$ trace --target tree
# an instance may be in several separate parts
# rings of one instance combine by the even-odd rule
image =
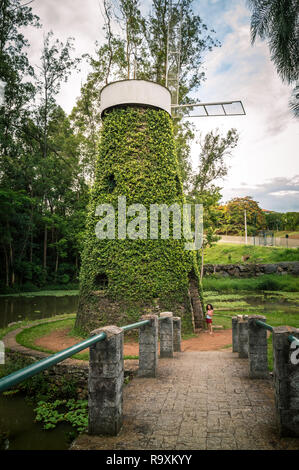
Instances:
[[[247,226],[247,230],[249,235],[255,233],[259,229],[264,229],[266,226],[266,222],[265,215],[260,207],[259,208],[258,202],[254,201],[251,196],[232,198],[227,204],[225,208],[225,221],[227,225],[226,229],[229,233],[236,234],[244,234],[244,213],[246,209]]]
[[[174,37],[175,46],[180,53],[180,63],[173,62],[168,64],[170,73],[179,66],[180,81],[179,102],[182,103],[191,101],[187,94],[197,89],[205,78],[205,74],[202,68],[204,53],[220,45],[219,41],[213,39],[212,34],[216,32],[212,29],[209,33],[207,26],[199,15],[195,15],[192,6],[194,0],[183,0],[172,6],[172,16],[170,19],[170,30],[174,31],[179,28],[181,29],[181,41],[178,42]],[[152,12],[147,22],[147,40],[152,63],[151,74],[148,78],[165,86],[166,82],[168,25],[170,0],[153,0],[153,7]],[[172,40],[171,33],[169,38]]]
[[[299,5],[298,0],[248,0],[248,4],[252,11],[251,24],[251,40],[253,45],[258,35],[262,39],[267,39],[271,55],[271,59],[274,63],[278,73],[282,80],[288,84],[292,84],[299,80]],[[298,82],[294,89],[290,104],[294,112],[295,116],[299,117],[299,99]]]
[[[49,32],[45,37],[41,59],[41,66],[38,66],[39,73],[36,77],[36,87],[40,100],[35,112],[36,124],[36,137],[39,141],[42,152],[42,160],[40,166],[40,173],[43,192],[42,196],[45,213],[44,238],[43,263],[43,268],[46,272],[47,265],[48,223],[47,222],[49,209],[52,214],[54,210],[52,201],[53,183],[51,176],[55,174],[52,170],[53,159],[54,155],[60,159],[61,155],[56,146],[54,141],[50,137],[50,125],[55,127],[57,120],[57,114],[61,111],[56,104],[55,97],[59,93],[62,82],[67,80],[72,70],[77,66],[79,59],[75,59],[71,58],[72,41],[70,37],[64,45],[57,39],[51,43],[53,33]],[[50,152],[52,156],[51,161],[47,160]],[[60,144],[65,144],[61,140]]]
[[[192,192],[195,194],[202,194],[206,191],[213,191],[214,187],[214,182],[217,180],[222,179],[228,174],[228,167],[226,159],[232,155],[232,151],[237,145],[239,137],[236,129],[233,128],[228,131],[226,136],[222,137],[218,129],[210,131],[200,142],[201,152],[199,156],[199,162],[198,169],[192,180],[193,185]]]
[[[283,215],[284,214],[272,211],[270,212],[265,213],[266,225],[267,229],[270,230],[274,231],[278,231],[283,229]]]
[[[201,266],[201,281],[203,277],[204,257],[205,248],[212,246],[219,238],[216,234],[216,230],[220,213],[218,205],[221,198],[220,187],[215,185],[216,182],[224,178],[228,172],[228,165],[226,160],[232,155],[232,150],[236,147],[239,137],[235,128],[227,132],[226,136],[222,137],[218,129],[214,131],[210,131],[204,138],[200,140],[201,152],[199,156],[199,162],[197,170],[191,180],[191,189],[188,196],[188,200],[198,204],[203,204],[204,214],[204,236],[201,251],[201,259],[199,263]]]
[[[151,15],[143,17],[140,11],[140,3],[136,0],[120,0],[116,2],[111,0],[105,0],[103,12],[104,20],[105,41],[100,47],[97,43],[96,57],[88,56],[92,70],[81,92],[81,96],[72,115],[73,122],[76,129],[78,120],[82,123],[93,121],[94,129],[98,129],[100,125],[100,118],[92,109],[99,109],[100,103],[100,90],[107,83],[120,79],[131,78],[151,80],[165,86],[166,85],[167,43],[169,0],[153,0]],[[213,39],[214,31],[209,32],[199,15],[195,15],[192,8],[193,0],[182,0],[180,7],[173,5],[172,28],[178,28],[182,17],[182,33],[180,69],[180,103],[190,102],[189,92],[196,90],[205,78],[202,68],[203,56],[206,52],[219,45],[218,41]],[[175,138],[183,183],[186,186],[191,173],[190,156],[190,142],[194,135],[190,124],[181,120],[180,116],[174,120]],[[89,151],[94,148],[94,133],[89,133],[85,128],[84,135],[85,141],[83,158],[87,159],[94,153]],[[81,105],[88,103],[87,108]]]
[[[19,134],[25,119],[28,115],[28,105],[34,94],[34,87],[30,80],[34,72],[28,61],[26,50],[29,44],[24,36],[22,28],[29,26],[39,26],[38,17],[32,13],[31,7],[21,4],[20,0],[0,0],[0,80],[5,84],[4,93],[4,102],[0,108],[0,150],[1,178],[5,174],[12,172],[19,159],[20,149],[22,144],[19,138]]]

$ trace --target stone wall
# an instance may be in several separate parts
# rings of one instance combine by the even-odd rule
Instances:
[[[284,262],[269,264],[256,264],[252,263],[240,264],[215,265],[211,264],[206,264],[204,267],[204,275],[208,276],[214,274],[216,274],[225,277],[250,277],[259,276],[265,274],[278,274],[282,275],[286,274],[299,275],[299,261],[294,261],[292,262]]]

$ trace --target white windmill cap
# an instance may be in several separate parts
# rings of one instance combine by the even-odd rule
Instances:
[[[111,108],[126,105],[135,105],[152,107],[164,110],[171,116],[171,93],[167,88],[157,83],[145,80],[120,80],[106,85],[101,91],[101,101],[100,112],[102,117],[105,111]]]

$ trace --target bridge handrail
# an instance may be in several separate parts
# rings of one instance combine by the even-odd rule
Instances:
[[[106,339],[106,333],[102,332],[99,334],[91,337],[45,358],[17,371],[10,374],[0,379],[0,393],[17,384],[62,361],[100,341]],[[133,329],[138,328],[150,323],[150,320],[144,320],[139,322],[121,327],[125,332]]]
[[[272,332],[273,332],[273,328],[272,326],[267,324],[268,323],[263,322],[260,320],[255,320],[256,325],[257,325],[266,329]],[[295,342],[299,347],[299,342],[298,338],[294,337],[293,335],[289,335],[288,338],[288,340],[290,343]]]

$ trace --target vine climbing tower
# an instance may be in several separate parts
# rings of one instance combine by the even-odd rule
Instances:
[[[156,83],[143,80],[124,80],[109,84],[101,91],[101,113],[103,122],[94,183],[91,193],[88,210],[86,232],[80,276],[80,292],[76,326],[88,332],[101,325],[113,324],[122,325],[139,319],[141,314],[169,310],[181,318],[185,332],[202,326],[203,321],[199,290],[197,265],[195,261],[195,251],[186,249],[186,240],[183,234],[180,239],[171,236],[177,222],[170,218],[170,237],[163,237],[160,232],[161,218],[159,219],[157,235],[153,237],[149,217],[153,205],[164,205],[168,208],[176,204],[182,207],[184,200],[182,184],[180,178],[173,133],[171,113],[171,95],[168,89]],[[110,237],[99,236],[99,229],[103,224],[103,216],[110,230]],[[138,213],[138,224],[135,218]]]

